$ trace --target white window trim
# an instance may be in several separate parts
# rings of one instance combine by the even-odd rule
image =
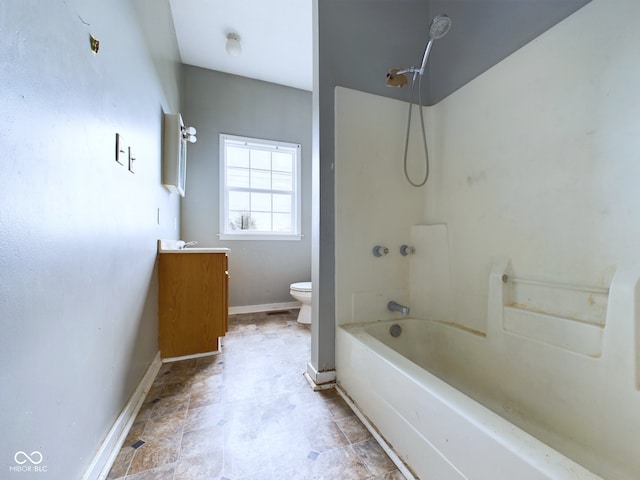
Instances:
[[[301,145],[295,143],[269,140],[225,134],[219,134],[219,170],[220,188],[219,195],[220,199],[219,224],[219,240],[253,240],[257,241],[268,240],[302,240],[301,227]],[[274,147],[297,148],[297,152],[293,175],[294,179],[295,197],[293,208],[292,217],[295,221],[295,232],[285,234],[277,232],[252,231],[246,230],[241,233],[229,233],[225,231],[227,225],[228,199],[226,180],[226,170],[225,143],[226,139],[251,145],[261,146],[268,145]]]

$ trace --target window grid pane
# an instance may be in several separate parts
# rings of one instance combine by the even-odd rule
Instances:
[[[250,211],[250,196],[249,192],[243,191],[229,191],[229,210],[240,211]]]
[[[250,152],[243,148],[230,146],[226,148],[227,162],[227,167],[236,167],[249,168],[250,166],[249,158],[250,158],[249,154]]]
[[[271,176],[271,172],[268,170],[263,170],[251,169],[250,178],[251,178],[250,185],[252,189],[257,189],[270,190],[272,187]]]
[[[250,170],[245,168],[228,167],[227,172],[227,185],[230,187],[250,187]]]
[[[273,231],[286,232],[290,231],[291,219],[291,214],[273,213]]]
[[[293,178],[292,174],[287,173],[273,172],[271,176],[272,176],[272,186],[273,190],[277,190],[291,192],[293,189]]]
[[[274,194],[272,197],[272,201],[273,205],[272,209],[274,213],[285,213],[290,214],[292,211],[292,195]]]
[[[272,170],[277,172],[292,173],[293,171],[293,155],[288,153],[274,152],[272,155]]]
[[[253,230],[265,232],[269,232],[272,231],[271,220],[271,212],[252,212],[252,219],[255,223],[255,227]]]
[[[257,169],[262,170],[271,171],[271,153],[263,150],[252,149],[250,150],[251,166],[252,169]]]

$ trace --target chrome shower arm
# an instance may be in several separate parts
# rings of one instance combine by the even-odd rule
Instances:
[[[394,77],[397,76],[409,73],[414,74],[422,74],[420,69],[415,67],[408,67],[410,68],[403,69],[393,74]]]

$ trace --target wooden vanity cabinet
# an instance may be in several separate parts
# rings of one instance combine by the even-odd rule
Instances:
[[[170,358],[209,352],[219,350],[219,337],[224,336],[228,329],[228,257],[226,253],[160,253],[158,267],[159,279],[159,346],[162,358]]]

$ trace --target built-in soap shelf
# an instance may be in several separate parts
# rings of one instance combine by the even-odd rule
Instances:
[[[502,279],[504,283],[503,326],[505,331],[565,349],[574,352],[598,358],[602,352],[602,341],[606,319],[609,291],[607,287],[572,284],[504,275]]]

